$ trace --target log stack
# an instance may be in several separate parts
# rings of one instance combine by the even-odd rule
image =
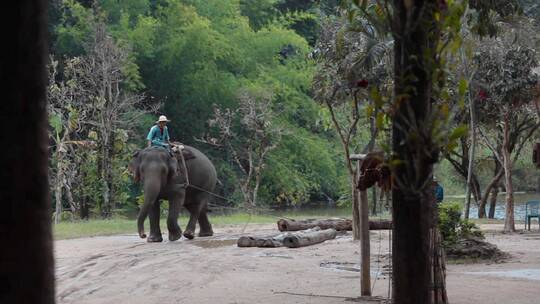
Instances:
[[[279,235],[258,237],[254,236],[244,236],[240,237],[237,243],[238,247],[255,247],[272,248],[284,246],[290,248],[297,248],[321,243],[327,240],[334,239],[337,235],[337,230],[330,228],[324,230],[318,227],[315,227],[310,229],[300,231],[283,233]]]
[[[277,223],[279,231],[297,231],[304,230],[316,227],[320,227],[322,229],[327,229],[331,228],[337,231],[352,231],[352,220],[339,218],[332,219],[312,219],[302,220],[284,219],[280,219]],[[390,230],[392,227],[392,222],[388,220],[383,220],[379,221],[369,221],[369,230]]]

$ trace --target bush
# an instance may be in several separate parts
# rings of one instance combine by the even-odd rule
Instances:
[[[461,206],[457,203],[448,203],[439,205],[439,220],[438,224],[443,240],[443,246],[448,247],[456,244],[461,239],[471,238],[472,237],[483,238],[483,234],[475,224],[466,220],[461,218]]]

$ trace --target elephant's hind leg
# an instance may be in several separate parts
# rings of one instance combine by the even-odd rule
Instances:
[[[208,198],[208,194],[200,192],[191,197],[189,201],[186,201],[185,207],[190,213],[190,218],[185,231],[184,236],[189,239],[193,239],[195,235],[196,224],[198,220],[202,210],[206,205]]]
[[[150,234],[147,239],[148,242],[162,242],[163,240],[160,228],[160,204],[159,200],[156,200],[152,206],[151,205],[149,214],[150,224]]]
[[[200,213],[199,218],[198,220],[200,229],[199,233],[199,237],[205,237],[212,236],[213,234],[213,230],[208,218],[207,213],[207,203],[205,203]]]

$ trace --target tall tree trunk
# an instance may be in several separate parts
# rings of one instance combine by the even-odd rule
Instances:
[[[108,165],[107,180],[109,192],[109,196],[110,216],[112,213],[116,208],[115,192],[114,175],[114,166],[115,154],[114,147],[116,140],[115,132],[110,132],[110,138],[109,145],[107,153],[108,157]]]
[[[495,215],[496,206],[499,189],[498,185],[496,185],[492,188],[490,200],[490,205],[489,209],[488,218],[493,219],[494,219]]]
[[[54,220],[55,224],[58,224],[60,220],[62,211],[62,190],[64,182],[64,156],[63,149],[65,149],[64,145],[62,141],[58,143],[56,156],[57,162],[57,169],[55,183],[55,205]]]
[[[1,185],[0,200],[2,207],[0,214],[0,229],[3,245],[0,251],[0,277],[1,284],[0,303],[25,303],[50,304],[55,302],[54,279],[54,265],[52,245],[51,220],[52,209],[50,204],[48,170],[48,129],[46,93],[47,81],[46,65],[47,59],[47,12],[48,0],[35,1],[17,1],[10,3],[10,9],[5,8],[1,11],[3,47],[0,59],[1,64],[0,82],[3,83],[0,126],[3,131],[2,140],[7,146],[0,151],[0,181]]]
[[[438,39],[439,29],[435,19],[436,1],[411,1],[395,0],[393,25],[394,37],[395,95],[392,134],[392,147],[394,160],[399,161],[393,170],[394,184],[392,192],[393,218],[392,271],[394,304],[422,304],[431,303],[431,273],[430,230],[433,226],[433,190],[431,185],[433,166],[438,157],[431,136],[431,131],[425,128],[431,112],[432,76],[436,65],[435,58],[435,50]]]
[[[79,181],[80,182],[79,186],[75,188],[76,190],[76,194],[79,200],[79,213],[80,219],[87,219],[89,218],[88,195],[85,190],[84,184],[86,179],[86,174],[87,174],[85,170],[80,170],[80,174]],[[81,163],[88,161],[88,152],[84,151],[86,152],[81,152],[82,154],[81,160],[77,163],[79,167],[83,164]]]
[[[509,147],[509,113],[507,112],[504,119],[504,125],[503,154],[503,162],[505,174],[506,196],[506,207],[505,205],[506,212],[504,230],[506,232],[515,232],[514,213],[513,184],[512,183],[512,160],[510,156]]]
[[[466,188],[466,199],[464,217],[465,219],[469,219],[471,196],[472,179],[473,171],[473,166],[475,154],[476,142],[475,116],[474,113],[474,98],[470,98],[470,103],[469,101],[470,106],[469,110],[470,114],[471,139],[471,145],[469,157],[468,170]]]
[[[102,217],[107,218],[111,216],[112,200],[111,194],[113,174],[112,173],[112,146],[113,144],[111,136],[111,133],[108,129],[110,128],[102,128],[102,140],[100,152],[101,168],[101,177],[102,189],[101,187],[102,194],[102,198],[101,213]]]
[[[258,191],[260,186],[261,176],[261,169],[260,164],[255,170],[256,173],[255,178],[255,185],[253,191],[253,205],[255,206],[257,205],[257,201]]]
[[[71,187],[69,184],[65,184],[64,187],[65,194],[66,200],[67,200],[71,210],[72,214],[72,216],[76,214],[79,210],[78,209],[80,208],[75,201],[72,194]]]
[[[503,175],[504,174],[504,170],[502,169],[500,164],[495,156],[494,157],[495,165],[494,176],[490,182],[486,187],[484,190],[484,193],[481,198],[478,210],[478,217],[481,218],[485,218],[486,210],[485,212],[487,202],[489,195],[492,190],[493,187],[497,187],[499,183],[499,181]]]

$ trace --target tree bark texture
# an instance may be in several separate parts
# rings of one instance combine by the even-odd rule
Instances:
[[[52,208],[50,204],[48,170],[48,126],[46,97],[47,77],[46,69],[47,57],[47,12],[48,0],[18,1],[10,3],[10,9],[4,8],[1,14],[3,45],[0,62],[0,80],[4,87],[0,109],[0,124],[3,131],[2,140],[7,145],[0,153],[0,201],[2,205],[0,216],[0,233],[3,243],[0,253],[0,303],[26,303],[49,304],[55,302],[54,279],[54,266],[52,244],[51,221]]]
[[[504,126],[503,157],[503,163],[505,175],[506,195],[506,207],[505,205],[506,212],[504,228],[505,232],[515,232],[514,213],[513,184],[512,183],[512,160],[510,156],[509,145],[509,112],[504,119]]]
[[[446,291],[446,258],[443,246],[442,245],[442,237],[438,228],[432,228],[432,231],[430,239],[431,252],[433,253],[432,258],[432,276],[433,280],[432,303],[437,304],[447,304],[449,303]]]
[[[291,248],[297,248],[316,244],[321,243],[327,240],[334,239],[337,235],[337,231],[331,228],[323,230],[315,231],[301,231],[289,235],[284,238],[283,241],[284,246]]]
[[[480,218],[485,218],[486,211],[485,211],[488,198],[493,189],[497,189],[496,191],[498,192],[498,185],[500,180],[504,173],[504,171],[501,167],[498,161],[495,158],[495,165],[496,163],[494,176],[490,182],[486,187],[482,196],[479,207],[478,212],[479,219]],[[491,205],[490,207],[490,216],[491,214]],[[494,208],[494,204],[493,207]]]
[[[393,169],[392,210],[393,218],[392,261],[393,299],[395,304],[424,304],[432,302],[432,278],[430,242],[430,230],[433,225],[433,190],[431,186],[433,167],[438,158],[438,152],[431,138],[430,120],[431,118],[432,78],[437,64],[435,51],[439,37],[439,28],[435,18],[438,1],[407,1],[395,0],[393,20],[395,85],[394,90],[394,111],[392,119],[392,155],[395,165]]]
[[[494,219],[497,200],[499,189],[499,187],[498,186],[494,186],[492,189],[490,197],[490,206],[488,216],[488,218],[493,219]]]
[[[60,220],[62,211],[62,190],[64,182],[64,153],[61,152],[63,148],[63,143],[58,143],[57,153],[57,168],[55,184],[55,205],[54,220],[55,224],[58,224]]]
[[[472,183],[473,167],[475,154],[476,142],[476,129],[475,125],[474,104],[474,98],[470,98],[470,106],[469,110],[470,114],[471,141],[471,145],[469,157],[467,180],[466,189],[466,199],[464,217],[465,219],[469,219],[470,206],[471,198],[471,191]]]
[[[302,220],[284,219],[280,219],[277,223],[279,231],[296,231],[308,229],[316,227],[320,227],[322,229],[327,229],[332,228],[338,231],[352,231],[353,227],[352,220],[348,219],[312,219]],[[369,221],[369,230],[388,230],[392,229],[392,222],[389,220],[382,220],[380,221]]]

